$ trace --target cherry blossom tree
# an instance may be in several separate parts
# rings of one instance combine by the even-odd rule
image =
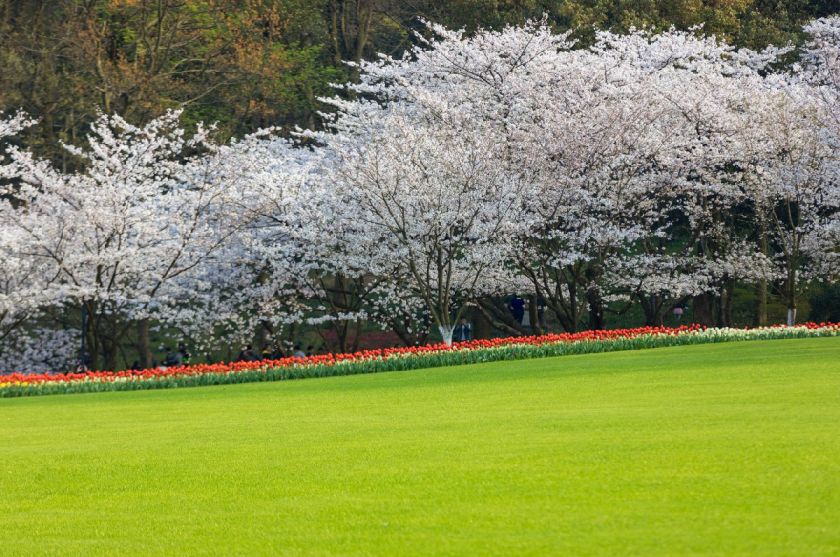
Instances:
[[[836,130],[840,125],[840,15],[822,18],[813,21],[803,28],[810,38],[806,43],[803,55],[802,66],[794,68],[794,76],[814,87],[815,96],[822,104],[825,111],[823,116],[827,118],[826,124]]]
[[[648,231],[637,244],[640,248],[638,261],[623,265],[625,273],[611,282],[621,284],[634,275],[638,283],[636,294],[650,324],[661,322],[663,309],[689,297],[694,297],[695,317],[710,321],[708,299],[717,294],[720,308],[718,323],[728,326],[734,281],[765,281],[772,273],[767,257],[747,241],[753,225],[744,215],[743,205],[749,201],[743,187],[739,163],[743,155],[738,136],[743,127],[739,113],[749,112],[753,96],[764,94],[767,89],[761,72],[784,51],[772,48],[762,53],[734,49],[714,39],[671,30],[658,36],[640,32],[623,36],[602,35],[602,51],[623,61],[642,71],[641,83],[646,91],[642,98],[645,105],[659,107],[644,134],[659,139],[660,143],[644,157],[650,164],[640,175],[631,193],[628,214],[637,214],[636,223]],[[649,207],[647,214],[639,214],[638,207]]]
[[[229,342],[244,342],[256,335],[261,349],[278,343],[284,330],[298,323],[317,323],[324,319],[318,278],[325,276],[325,246],[328,242],[319,235],[328,207],[319,205],[315,189],[323,169],[322,154],[275,136],[267,129],[255,135],[219,148],[218,157],[224,163],[213,179],[230,188],[234,183],[233,202],[243,225],[214,259],[214,266],[208,267],[213,293],[204,312],[221,318],[218,323],[226,332]]]
[[[72,330],[64,334],[41,330],[27,330],[25,325],[37,321],[43,309],[60,301],[51,287],[55,280],[54,273],[44,262],[31,256],[29,243],[12,222],[4,218],[0,220],[0,299],[0,370],[36,370],[64,364],[68,354],[66,338],[75,336]],[[0,140],[13,137],[34,122],[19,112],[10,117],[0,119]],[[0,215],[13,214],[17,209],[16,200],[0,193]],[[0,163],[7,162],[4,156],[0,156]],[[0,167],[0,175],[5,171],[4,167]]]
[[[141,337],[148,334],[148,321],[177,322],[185,316],[180,313],[204,286],[191,277],[225,242],[238,227],[241,219],[233,210],[228,185],[216,178],[223,159],[213,153],[216,149],[208,140],[208,130],[201,128],[188,140],[178,124],[178,112],[171,112],[141,127],[134,126],[117,116],[101,116],[92,127],[85,147],[67,146],[68,150],[84,162],[84,171],[66,174],[22,150],[10,149],[11,163],[3,167],[5,176],[13,179],[3,192],[12,199],[3,205],[0,220],[26,247],[28,260],[47,266],[49,275],[55,276],[54,301],[76,304],[85,315],[84,334],[94,367],[115,367],[120,343],[132,326],[139,326]],[[207,153],[192,156],[190,150]],[[148,352],[148,339],[141,339]],[[186,317],[195,317],[187,310]]]
[[[524,288],[539,295],[567,329],[576,329],[588,305],[593,326],[602,326],[604,299],[636,282],[633,292],[650,312],[649,321],[656,321],[667,301],[709,291],[734,278],[752,278],[758,274],[745,265],[743,273],[708,280],[712,269],[733,268],[714,263],[729,258],[733,249],[744,258],[744,243],[727,220],[743,197],[730,171],[732,126],[726,118],[731,106],[748,95],[759,78],[757,70],[779,54],[737,51],[713,39],[672,31],[657,35],[639,31],[624,35],[599,33],[597,43],[590,49],[573,49],[564,35],[556,35],[538,23],[496,32],[481,31],[472,37],[431,26],[438,38],[425,43],[408,58],[396,61],[387,58],[364,66],[366,78],[355,92],[414,103],[438,115],[456,107],[474,125],[486,126],[505,146],[495,160],[509,174],[527,178],[530,190],[511,216],[518,224],[517,248],[508,254],[520,273],[518,285],[510,282],[511,293]],[[635,275],[607,285],[605,269],[616,267],[609,258],[631,259],[635,253],[642,258],[621,267]],[[644,290],[657,268],[664,274],[653,291]],[[658,259],[670,264],[646,267],[643,262]],[[670,296],[661,289],[664,284],[673,285]]]
[[[805,249],[811,253],[819,254],[812,265],[816,276],[825,280],[835,281],[840,278],[840,213],[837,209],[840,205],[840,125],[840,14],[830,17],[818,19],[805,26],[805,31],[811,36],[806,46],[801,74],[803,80],[811,86],[817,101],[817,117],[821,123],[819,128],[822,141],[833,155],[830,159],[828,172],[833,175],[834,186],[826,193],[821,225],[817,233],[807,239]]]
[[[767,230],[777,266],[782,277],[781,293],[788,309],[787,324],[795,323],[798,296],[804,286],[814,279],[834,279],[837,275],[836,269],[838,246],[832,239],[840,210],[840,181],[837,174],[838,152],[829,139],[831,133],[825,126],[826,116],[812,89],[801,84],[780,83],[760,109],[754,112],[754,120],[744,139],[752,151],[746,182],[750,190],[749,195],[756,208],[757,219]]]
[[[521,274],[506,285],[515,293],[524,279],[569,330],[577,327],[585,306],[590,305],[591,325],[601,325],[604,300],[629,294],[639,299],[651,323],[659,321],[667,305],[688,297],[715,294],[730,308],[734,280],[765,281],[775,276],[767,254],[747,240],[753,224],[742,215],[753,201],[744,181],[743,113],[753,114],[762,101],[753,101],[752,96],[772,96],[774,88],[766,70],[786,49],[770,49],[761,53],[733,48],[713,38],[673,30],[658,35],[637,30],[625,35],[602,33],[590,49],[572,49],[565,36],[554,35],[539,23],[497,32],[482,31],[471,37],[431,26],[437,38],[427,41],[404,59],[363,64],[362,84],[353,88],[356,94],[418,107],[443,121],[455,109],[505,146],[496,153],[496,164],[528,185],[521,205],[513,208],[509,230],[518,230],[518,248],[509,250],[506,264],[514,263]],[[363,125],[343,131],[368,135]],[[346,111],[364,102],[335,105]]]
[[[397,61],[388,57],[362,64],[361,83],[350,87],[360,101],[348,103],[332,100],[341,115],[336,125],[337,134],[317,138],[336,149],[339,169],[353,168],[353,177],[339,170],[337,174],[358,184],[360,176],[371,182],[381,182],[376,188],[388,188],[386,180],[400,180],[401,185],[379,200],[416,220],[422,211],[438,221],[422,223],[427,228],[408,230],[416,224],[395,222],[404,243],[392,249],[406,250],[409,258],[419,253],[421,261],[395,267],[388,256],[379,264],[390,281],[413,285],[412,294],[393,296],[397,291],[381,282],[377,287],[387,300],[403,300],[397,315],[417,315],[416,301],[422,301],[446,340],[449,329],[469,304],[479,303],[485,294],[516,291],[517,274],[511,273],[502,254],[509,253],[515,229],[522,226],[519,213],[531,177],[522,164],[511,164],[515,146],[506,123],[515,109],[516,72],[532,71],[538,60],[549,60],[554,50],[570,46],[565,35],[555,35],[543,24],[529,24],[527,34],[511,28],[498,32],[482,32],[472,37],[429,24],[433,39],[422,39],[411,55]],[[361,254],[375,253],[386,245],[377,235],[349,233],[354,243],[364,246]],[[387,178],[362,174],[360,160],[392,173]],[[374,135],[378,143],[364,146],[364,151],[341,139],[353,136],[364,142]],[[396,199],[406,192],[431,199],[410,199],[404,208]],[[407,247],[417,234],[429,243]],[[388,105],[384,109],[367,101],[370,97]],[[473,258],[483,249],[482,261]],[[373,248],[368,248],[370,238],[375,238]],[[397,173],[404,172],[411,182]]]
[[[497,162],[506,147],[491,130],[455,111],[432,111],[416,102],[392,101],[383,107],[374,102],[336,102],[342,111],[332,126],[335,133],[318,135],[331,152],[336,164],[331,170],[336,178],[331,192],[344,230],[355,229],[355,234],[344,235],[340,253],[344,257],[362,257],[371,273],[390,277],[424,302],[445,343],[451,343],[453,327],[468,306],[480,293],[494,290],[498,284],[493,278],[502,264],[506,246],[512,236],[512,216],[521,202],[526,183]]]

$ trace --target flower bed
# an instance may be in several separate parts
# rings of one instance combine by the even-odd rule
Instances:
[[[28,374],[16,373],[0,376],[0,397],[166,388],[282,380],[382,372],[518,359],[718,342],[830,336],[840,336],[840,324],[810,323],[794,327],[776,326],[750,329],[706,328],[697,326],[667,327],[649,327],[476,340],[453,344],[450,348],[443,344],[359,351],[355,353],[316,355],[311,357],[214,364],[202,364],[136,371],[68,373],[64,374]]]

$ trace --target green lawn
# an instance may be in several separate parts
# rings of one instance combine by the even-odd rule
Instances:
[[[600,354],[336,378],[172,390],[0,399],[0,554],[290,554],[458,554],[725,554],[816,555],[840,553],[840,337],[719,344]]]

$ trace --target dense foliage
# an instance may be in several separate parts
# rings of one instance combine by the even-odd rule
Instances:
[[[755,48],[801,42],[803,23],[836,11],[835,0],[498,0],[143,0],[0,0],[0,112],[22,108],[40,119],[25,135],[27,144],[68,168],[78,164],[59,145],[81,139],[100,109],[142,123],[172,108],[183,108],[185,123],[218,121],[223,136],[246,134],[271,125],[317,128],[320,122],[318,96],[330,93],[329,84],[357,76],[345,63],[374,58],[378,52],[397,55],[413,44],[412,31],[420,28],[418,16],[452,28],[500,28],[546,14],[554,30],[578,29],[584,42],[592,39],[592,26],[624,32],[635,26],[661,30],[673,25],[682,30],[702,23],[705,30],[739,46]]]

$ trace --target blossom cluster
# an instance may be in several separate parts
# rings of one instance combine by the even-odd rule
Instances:
[[[180,366],[133,371],[91,371],[79,373],[46,373],[34,374],[14,373],[0,376],[0,397],[9,397],[67,393],[151,389],[283,380],[300,378],[333,376],[404,370],[517,359],[731,341],[840,336],[840,323],[808,323],[794,327],[779,326],[748,329],[707,328],[694,325],[677,327],[647,327],[628,329],[598,330],[524,337],[512,337],[476,340],[447,345],[443,343],[411,347],[377,349],[348,353],[314,355],[302,358],[290,357],[280,359]]]

